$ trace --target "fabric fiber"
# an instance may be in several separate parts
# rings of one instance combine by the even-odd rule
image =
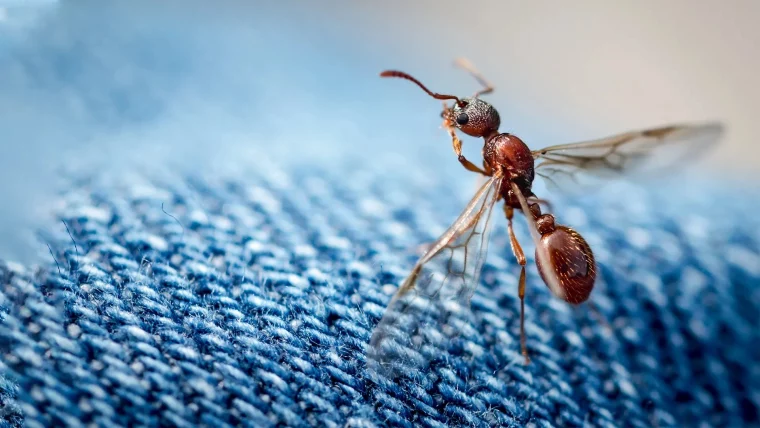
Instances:
[[[462,170],[459,180],[470,180],[455,189],[415,170],[378,164],[341,175],[331,168],[260,168],[231,180],[185,175],[103,184],[96,180],[80,180],[62,195],[56,217],[41,234],[46,262],[34,267],[0,261],[0,414],[3,426],[214,426],[287,427],[458,426],[632,426],[758,426],[760,402],[760,287],[760,225],[754,200],[714,187],[689,185],[676,192],[666,186],[648,188],[626,185],[581,199],[552,199],[558,222],[577,228],[593,248],[600,271],[592,299],[596,312],[586,304],[575,308],[553,297],[536,273],[532,244],[520,215],[514,220],[528,259],[526,326],[532,364],[523,366],[519,342],[518,266],[512,255],[501,210],[496,210],[488,260],[471,304],[475,321],[423,372],[410,372],[404,381],[391,381],[366,370],[365,348],[392,294],[417,259],[417,247],[436,238],[464,207],[474,176]],[[724,194],[721,205],[705,194]]]

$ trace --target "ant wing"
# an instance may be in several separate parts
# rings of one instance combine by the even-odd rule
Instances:
[[[536,248],[536,256],[540,263],[536,264],[537,269],[540,269],[542,277],[547,285],[556,297],[564,298],[565,292],[560,280],[555,271],[549,267],[554,266],[554,264],[550,254],[545,250],[545,246],[541,244],[541,235],[539,234],[537,225],[529,206],[527,199],[515,183],[510,183],[514,194],[517,198],[527,222],[531,236]]]
[[[448,349],[447,342],[455,338],[471,319],[470,300],[478,284],[482,265],[486,257],[491,214],[500,196],[502,176],[494,176],[483,184],[454,223],[430,248],[418,261],[389,303],[381,320],[373,332],[368,353],[368,363],[386,376],[393,377],[416,372],[427,367],[430,361],[442,355],[442,349]]]
[[[599,186],[607,179],[621,178],[632,172],[651,175],[663,172],[698,156],[715,143],[723,135],[724,128],[721,123],[710,122],[697,124],[679,124],[628,132],[599,139],[547,147],[531,152],[536,162],[535,174],[545,179],[549,188],[558,188],[565,192],[576,193],[592,185]]]

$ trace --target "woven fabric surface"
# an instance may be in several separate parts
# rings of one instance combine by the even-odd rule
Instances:
[[[516,226],[529,260],[526,324],[532,363],[524,367],[519,350],[518,268],[509,248],[504,219],[496,217],[488,261],[471,305],[477,322],[424,373],[411,373],[407,382],[392,382],[364,369],[368,340],[394,290],[415,262],[417,246],[435,239],[464,206],[466,195],[409,168],[377,164],[340,175],[334,169],[262,167],[237,179],[216,180],[183,175],[107,185],[91,179],[72,185],[59,202],[59,222],[52,222],[42,236],[50,245],[49,263],[35,268],[0,262],[0,414],[6,426],[343,426],[757,426],[760,403],[760,314],[760,237],[756,201],[718,187],[688,186],[675,194],[666,187],[650,190],[626,185],[582,200],[556,202],[558,221],[578,228],[595,249],[600,276],[592,298],[602,319],[584,306],[574,308],[552,297],[533,267],[532,246],[520,217]],[[724,195],[725,204],[715,204],[710,192]]]

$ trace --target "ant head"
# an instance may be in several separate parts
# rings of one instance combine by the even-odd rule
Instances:
[[[500,117],[496,109],[488,103],[478,98],[463,98],[454,103],[453,107],[444,112],[444,118],[448,120],[459,129],[466,134],[475,137],[486,137],[491,134],[498,131],[500,124]]]
[[[409,80],[416,84],[433,98],[441,100],[454,100],[455,102],[451,108],[446,107],[441,115],[454,126],[471,136],[476,137],[486,137],[498,130],[500,123],[500,118],[498,113],[495,108],[488,103],[476,97],[468,98],[459,98],[455,96],[435,93],[426,88],[423,84],[409,74],[403,72],[392,70],[381,72],[380,77],[394,77]]]

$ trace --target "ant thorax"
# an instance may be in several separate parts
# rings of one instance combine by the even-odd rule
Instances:
[[[530,149],[519,137],[508,133],[497,134],[485,140],[483,151],[483,156],[485,163],[495,170],[500,169],[525,192],[529,195],[535,175],[534,170],[534,158]]]

